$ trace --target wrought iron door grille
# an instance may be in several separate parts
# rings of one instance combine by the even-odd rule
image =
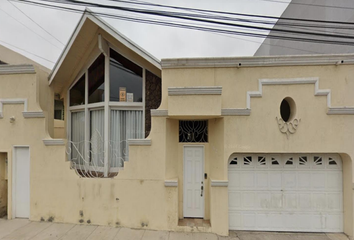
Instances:
[[[206,121],[181,121],[183,120],[179,121],[179,142],[208,142],[208,122]]]

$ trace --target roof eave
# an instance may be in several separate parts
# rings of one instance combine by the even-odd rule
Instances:
[[[49,85],[52,83],[56,75],[67,55],[70,49],[81,29],[87,18],[88,18],[95,23],[101,28],[111,35],[117,40],[143,58],[157,68],[161,70],[161,66],[160,61],[145,50],[136,44],[131,40],[119,32],[117,30],[102,19],[94,14],[89,8],[86,8],[85,12],[82,16],[77,25],[66,46],[62,52],[52,71],[49,76]]]
[[[162,59],[161,62],[162,69],[175,68],[193,68],[216,67],[253,67],[276,66],[299,66],[322,65],[354,64],[354,54],[322,54],[318,55],[298,55],[276,56],[260,56],[238,57],[216,58],[186,58],[166,59]]]

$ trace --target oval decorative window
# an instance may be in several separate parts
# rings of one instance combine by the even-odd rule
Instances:
[[[287,97],[283,99],[280,106],[280,112],[281,118],[282,118],[284,122],[288,122],[292,120],[293,120],[294,116],[295,116],[296,108],[295,103],[293,99],[289,97]]]

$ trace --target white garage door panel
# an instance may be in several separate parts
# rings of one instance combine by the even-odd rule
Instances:
[[[317,154],[295,154],[291,155],[253,154],[234,155],[229,166],[229,227],[233,230],[259,230],[282,231],[333,232],[343,232],[343,201],[342,178],[342,164],[339,155]]]

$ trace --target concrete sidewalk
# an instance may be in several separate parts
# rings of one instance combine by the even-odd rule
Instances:
[[[194,233],[172,232],[162,231],[142,230],[138,230],[126,228],[119,228],[103,226],[66,224],[45,222],[34,222],[24,219],[18,219],[10,220],[0,219],[0,239],[3,240],[59,240],[145,240],[229,240],[349,240],[344,234],[307,233],[289,233],[259,232],[230,231],[230,237],[223,237],[210,233]]]

